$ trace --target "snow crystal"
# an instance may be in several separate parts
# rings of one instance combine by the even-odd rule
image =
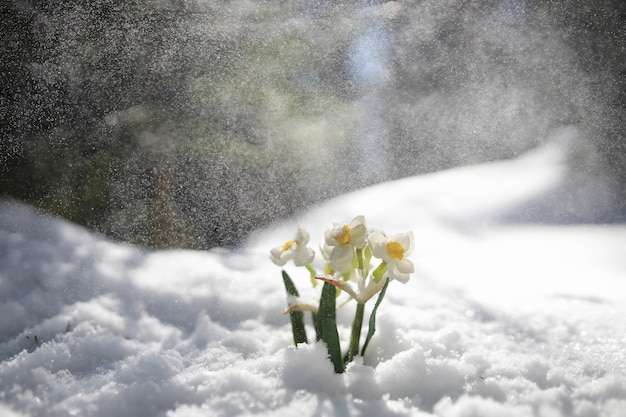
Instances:
[[[620,416],[626,408],[626,336],[623,286],[626,232],[624,225],[543,224],[502,220],[518,218],[510,213],[561,186],[563,177],[562,159],[552,146],[518,159],[400,180],[341,196],[280,225],[258,232],[243,249],[233,252],[219,249],[207,252],[177,251],[147,252],[106,239],[12,201],[0,201],[0,415],[5,416],[189,416],[286,415],[487,417],[492,416]],[[350,363],[343,375],[334,374],[323,343],[293,346],[288,316],[282,314],[286,301],[279,270],[268,259],[269,250],[292,235],[298,224],[308,229],[314,243],[330,223],[347,220],[364,213],[369,223],[392,233],[414,230],[417,243],[412,259],[417,269],[408,284],[393,283],[378,313],[377,330],[365,357]],[[353,305],[338,312],[339,330],[349,329]],[[308,271],[289,270],[296,284],[307,293]]]

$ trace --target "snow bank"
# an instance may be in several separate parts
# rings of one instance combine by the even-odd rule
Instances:
[[[260,231],[243,250],[149,252],[110,242],[99,236],[11,201],[0,201],[0,416],[192,416],[285,415],[490,417],[495,416],[622,416],[626,407],[626,344],[623,281],[626,271],[626,227],[619,225],[544,225],[500,222],[509,212],[559,185],[565,173],[558,148],[548,148],[517,160],[465,168],[384,184],[338,198],[270,230]],[[268,250],[292,236],[296,223],[308,228],[315,243],[331,222],[351,219],[355,214],[365,214],[369,224],[393,233],[414,229],[418,245],[412,258],[418,270],[408,285],[393,283],[379,311],[377,330],[365,359],[352,362],[344,375],[335,375],[320,343],[292,348],[288,318],[280,313],[286,304],[279,270],[267,260]],[[341,335],[347,336],[353,305],[338,314]],[[306,271],[289,270],[297,285],[306,289]]]

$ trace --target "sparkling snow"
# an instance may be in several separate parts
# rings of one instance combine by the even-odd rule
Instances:
[[[563,159],[563,143],[557,142],[514,160],[463,168],[381,184],[332,200],[282,224],[257,232],[240,251],[146,251],[113,242],[79,227],[11,201],[0,201],[0,416],[237,416],[241,415],[507,417],[520,416],[624,416],[626,410],[626,226],[622,224],[559,224],[541,219],[541,210],[530,210],[535,202],[547,201],[565,186],[567,169]],[[377,332],[364,359],[351,363],[344,375],[334,375],[324,345],[314,344],[293,348],[288,317],[283,315],[285,296],[279,269],[268,260],[269,249],[291,238],[298,224],[309,230],[314,248],[331,223],[349,220],[363,213],[369,224],[390,233],[414,230],[417,245],[412,258],[417,270],[408,284],[392,283],[378,313]],[[287,269],[305,295],[313,295],[305,270]],[[340,334],[346,339],[354,306],[339,310]]]

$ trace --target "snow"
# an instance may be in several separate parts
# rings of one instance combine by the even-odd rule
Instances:
[[[266,230],[260,230],[238,251],[146,251],[112,241],[8,199],[0,202],[0,416],[242,416],[246,415],[471,417],[510,416],[623,416],[626,409],[626,298],[623,281],[626,277],[626,227],[622,224],[553,224],[541,218],[542,211],[527,208],[563,190],[567,177],[563,143],[558,141],[514,160],[467,167],[385,183],[337,198]],[[311,242],[321,242],[323,231],[334,222],[349,220],[362,213],[370,224],[391,233],[414,230],[417,245],[412,257],[417,271],[406,285],[393,282],[378,312],[377,330],[365,358],[351,363],[343,375],[334,374],[323,344],[293,346],[279,269],[268,260],[269,250],[290,238],[299,224],[311,232]],[[354,306],[337,312],[344,350]],[[305,296],[313,296],[306,271],[287,268]]]

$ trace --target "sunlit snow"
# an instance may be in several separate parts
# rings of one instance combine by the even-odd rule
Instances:
[[[147,252],[111,241],[12,201],[0,201],[0,415],[5,416],[325,416],[614,416],[623,416],[626,409],[626,292],[626,225],[560,224],[542,219],[541,210],[529,210],[535,202],[559,202],[549,197],[563,186],[567,172],[562,140],[514,160],[467,167],[386,183],[339,197],[268,230],[259,230],[241,250]],[[288,317],[281,314],[286,304],[279,269],[268,260],[269,250],[290,238],[299,224],[311,232],[311,243],[320,242],[324,229],[333,223],[347,220],[364,213],[369,224],[391,233],[414,230],[417,246],[411,258],[417,269],[408,284],[392,283],[378,313],[377,332],[363,361],[352,362],[344,375],[334,375],[324,346],[316,344],[293,347]],[[288,270],[304,294],[313,296],[306,271],[293,268]],[[351,307],[339,311],[340,334],[345,338],[352,314]]]

